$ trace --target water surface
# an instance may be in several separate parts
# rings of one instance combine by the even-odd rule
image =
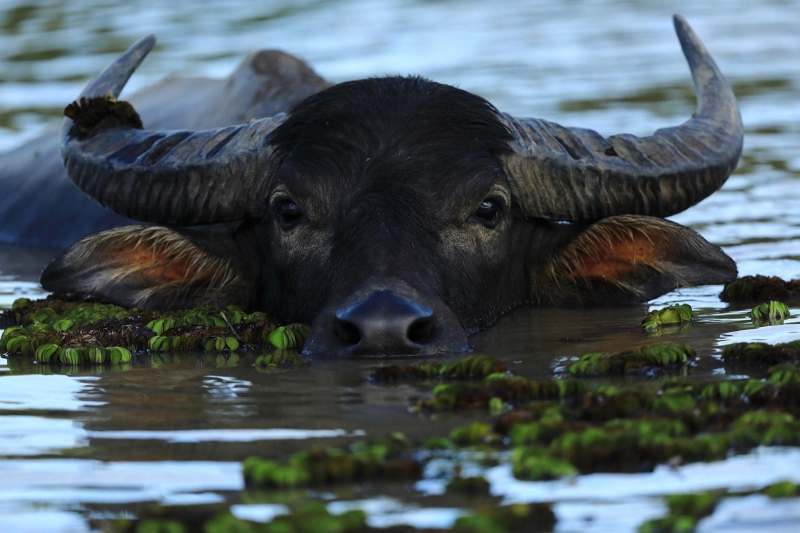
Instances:
[[[716,2],[561,1],[501,2],[455,1],[185,1],[181,3],[5,0],[0,7],[0,150],[9,150],[57,125],[63,106],[76,96],[85,82],[139,36],[156,32],[160,43],[131,81],[133,91],[173,73],[225,77],[247,53],[259,48],[280,48],[300,56],[332,82],[383,74],[419,74],[481,94],[506,112],[594,128],[606,135],[624,131],[640,135],[687,120],[694,108],[691,81],[669,18],[676,11],[684,15],[705,42],[739,97],[747,132],[741,167],[719,192],[673,219],[698,231],[737,260],[741,274],[800,275],[800,1]],[[125,372],[61,376],[0,365],[0,531],[89,531],[89,520],[152,503],[244,502],[239,462],[252,453],[281,459],[315,441],[341,445],[360,435],[380,436],[399,429],[412,438],[442,434],[469,419],[469,415],[433,418],[408,412],[410,402],[431,389],[413,384],[378,386],[363,379],[380,361],[315,361],[305,370],[267,374],[245,364],[231,367],[189,357],[176,364],[149,363]],[[719,487],[759,487],[781,478],[800,480],[800,454],[795,450],[762,450],[724,462],[661,470],[645,475],[597,475],[548,484],[512,481],[502,467],[487,473],[497,497],[509,501],[555,501],[560,531],[633,531],[642,521],[663,513],[663,494]],[[567,357],[654,342],[638,328],[646,307],[616,310],[518,310],[472,339],[476,350],[498,356],[525,377],[548,377]],[[779,342],[800,338],[800,319],[794,317],[781,326],[754,328],[742,308],[719,302],[719,287],[701,287],[665,295],[650,305],[690,302],[702,319],[689,330],[669,337],[693,345],[701,358],[695,375],[725,375],[717,357],[726,343],[756,340]],[[374,489],[333,488],[330,505],[369,508],[372,525],[398,521],[447,526],[466,506],[436,495],[444,483],[432,476],[422,482]],[[800,522],[797,500],[776,504],[753,498],[747,501],[747,521],[727,506],[702,523],[701,531],[761,531],[765,523],[788,532]],[[0,306],[8,307],[16,296],[37,297],[37,275],[53,252],[1,246],[0,255]],[[281,501],[235,506],[239,515],[269,517]]]

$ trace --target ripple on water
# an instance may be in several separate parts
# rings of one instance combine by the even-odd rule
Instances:
[[[129,462],[118,461],[110,462],[76,459],[16,459],[12,460],[0,460],[0,499],[5,505],[15,501],[24,504],[34,502],[47,502],[51,505],[76,502],[87,503],[119,503],[161,501],[167,497],[177,498],[184,494],[192,494],[205,491],[222,491],[241,490],[243,486],[240,462],[195,461]]]
[[[662,465],[657,467],[653,473],[633,474],[617,474],[601,473],[585,475],[570,479],[533,483],[518,480],[512,476],[510,464],[489,469],[486,473],[486,479],[490,482],[492,494],[503,498],[505,503],[520,502],[574,501],[619,501],[627,498],[647,496],[653,497],[727,488],[733,490],[757,490],[767,485],[784,480],[800,483],[800,449],[771,447],[758,449],[752,453],[732,457],[724,461],[688,464],[677,468]]]
[[[46,297],[49,293],[41,288],[38,282],[27,281],[23,281],[12,279],[8,276],[0,276],[0,310],[5,309],[9,309],[15,300],[19,298],[41,298]],[[0,261],[0,270],[2,268],[2,261]],[[0,260],[5,256],[0,254]]]
[[[32,375],[14,376],[0,374],[0,411],[21,411],[25,410],[38,411],[80,411],[105,405],[106,402],[91,399],[99,392],[93,387],[99,378],[89,377],[74,378],[60,375]]]
[[[34,456],[52,454],[59,454],[61,450],[81,447],[87,445],[89,436],[80,423],[69,419],[57,419],[34,416],[5,415],[0,418],[0,423],[3,427],[0,431],[0,457],[17,456]]]

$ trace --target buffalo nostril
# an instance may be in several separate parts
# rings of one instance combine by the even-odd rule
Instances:
[[[336,317],[334,323],[334,333],[345,345],[352,346],[358,344],[361,340],[361,333],[356,325],[349,321]]]
[[[334,313],[332,327],[334,336],[340,340],[351,354],[362,355],[412,354],[422,352],[436,335],[436,322],[433,311],[423,305],[400,296],[388,290],[381,290],[373,293],[368,297]]]
[[[428,317],[423,317],[416,320],[409,326],[407,333],[407,338],[413,343],[423,345],[428,343],[432,338],[434,331],[434,321],[432,316],[426,316]]]

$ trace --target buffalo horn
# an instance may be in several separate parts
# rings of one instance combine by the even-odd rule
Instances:
[[[121,215],[138,220],[164,224],[189,225],[231,221],[260,216],[266,201],[266,188],[271,152],[265,142],[266,136],[284,119],[283,114],[240,125],[204,131],[147,131],[125,123],[104,128],[101,135],[87,134],[79,129],[71,118],[65,118],[61,131],[61,154],[68,174],[78,187],[99,203]],[[110,97],[113,103],[129,78],[155,44],[155,37],[151,35],[140,39],[86,87],[75,104],[89,105],[90,99],[98,97]]]
[[[527,217],[569,221],[589,221],[620,214],[634,214],[664,217],[680,212],[697,203],[721,187],[736,166],[742,151],[743,129],[739,109],[733,92],[704,46],[684,19],[676,14],[674,18],[675,28],[691,70],[698,102],[697,110],[691,119],[679,126],[661,129],[651,136],[640,138],[626,133],[605,138],[591,130],[565,127],[539,119],[518,119],[502,113],[501,118],[512,134],[512,153],[504,157],[503,161],[513,192]]]

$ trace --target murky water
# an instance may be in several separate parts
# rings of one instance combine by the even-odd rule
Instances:
[[[483,95],[504,111],[590,127],[607,134],[625,131],[640,135],[686,120],[694,106],[689,75],[671,26],[672,12],[683,13],[706,43],[739,96],[746,129],[745,151],[740,168],[719,193],[673,219],[697,230],[737,260],[741,274],[774,274],[790,280],[800,274],[800,2],[775,0],[715,2],[561,1],[498,2],[409,0],[386,3],[372,0],[251,2],[242,0],[165,2],[85,0],[1,0],[0,5],[0,150],[11,149],[56,124],[62,109],[88,79],[137,37],[153,31],[160,43],[129,85],[134,91],[173,72],[219,76],[228,74],[245,54],[257,48],[280,48],[301,56],[332,82],[385,73],[421,74]],[[356,435],[380,436],[398,429],[413,437],[440,434],[466,420],[458,415],[440,421],[407,412],[410,400],[430,390],[416,385],[378,386],[363,379],[378,362],[315,362],[301,371],[264,374],[245,364],[230,368],[191,359],[172,364],[153,364],[125,372],[72,376],[30,374],[30,369],[0,368],[0,531],[87,531],[88,520],[148,503],[243,502],[239,460],[253,454],[282,458],[312,442],[346,442]],[[728,461],[642,475],[592,475],[569,482],[524,483],[511,480],[502,467],[486,472],[495,494],[508,501],[555,501],[560,531],[632,531],[643,521],[664,512],[660,495],[715,487],[757,487],[784,477],[800,482],[800,454],[795,450],[764,450]],[[652,340],[638,328],[644,308],[609,311],[519,310],[473,338],[476,349],[510,362],[515,373],[530,377],[549,376],[565,357],[644,344]],[[800,338],[800,317],[779,326],[755,329],[742,310],[718,301],[719,287],[701,287],[667,295],[652,303],[690,302],[703,320],[671,338],[692,344],[702,358],[697,373],[723,373],[715,357],[725,344],[747,340],[779,342]],[[431,478],[417,484],[358,491],[338,487],[328,498],[368,508],[374,526],[401,521],[433,526],[450,524],[464,504],[435,497],[442,481]],[[760,531],[769,520],[775,531],[794,531],[800,521],[797,501],[779,506],[753,498],[746,503],[748,522],[726,507],[702,524],[702,531]],[[0,307],[17,297],[38,295],[35,280],[51,252],[0,247]],[[275,505],[237,505],[240,516],[269,516]]]

